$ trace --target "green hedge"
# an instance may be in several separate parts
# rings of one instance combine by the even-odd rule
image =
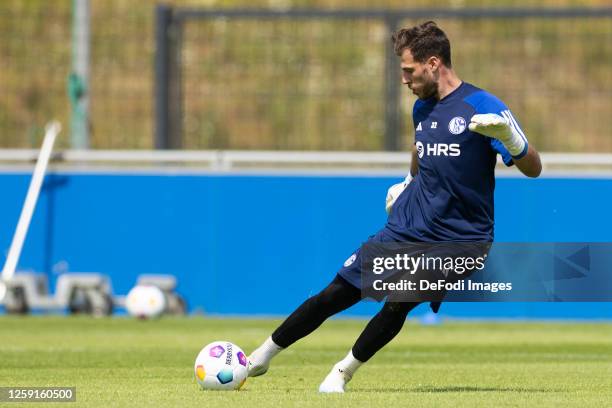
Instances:
[[[281,21],[216,20],[187,23],[184,39],[184,135],[186,148],[377,150],[383,149],[384,118],[383,77],[385,47],[390,47],[388,35],[380,21]],[[457,20],[442,18],[439,23],[452,40],[454,65],[461,78],[492,91],[505,100],[528,133],[528,137],[543,151],[612,151],[612,20],[600,19]],[[53,116],[68,126],[70,111],[66,88],[71,59],[71,1],[3,0],[0,9],[0,147],[28,147],[38,145],[41,126]],[[91,109],[91,145],[95,148],[152,148],[153,112],[154,1],[117,1],[91,0],[92,16]],[[358,7],[404,7],[406,2],[296,1],[244,1],[241,6]],[[506,2],[506,6],[573,6],[576,2],[549,1]],[[410,126],[413,97],[402,88],[402,112],[406,128]],[[501,5],[496,1],[449,1],[436,3],[440,7]],[[242,3],[223,1],[171,2],[181,5],[240,7]],[[410,144],[411,133],[407,128],[401,136],[404,148]],[[430,7],[429,1],[415,1],[409,7]],[[579,5],[603,5],[606,1],[589,1]],[[65,135],[60,143],[67,147],[69,138]]]

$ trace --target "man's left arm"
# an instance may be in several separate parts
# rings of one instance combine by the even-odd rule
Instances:
[[[513,159],[514,163],[521,172],[526,176],[534,178],[540,175],[542,170],[542,166],[539,154],[535,148],[530,144],[526,155],[519,159]]]
[[[513,162],[522,173],[529,177],[538,177],[541,173],[542,167],[540,158],[538,153],[534,147],[528,143],[526,138],[516,122],[508,111],[505,111],[509,113],[500,115],[493,113],[477,114],[472,117],[469,126],[470,130],[491,138],[498,140],[510,154]]]

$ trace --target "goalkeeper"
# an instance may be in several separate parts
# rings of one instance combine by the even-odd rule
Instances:
[[[387,198],[388,221],[383,228],[367,242],[493,242],[494,212],[493,204],[495,181],[494,172],[498,153],[507,166],[515,165],[524,174],[530,177],[540,176],[541,165],[538,153],[528,141],[512,113],[501,100],[489,93],[459,79],[452,67],[450,43],[445,33],[432,21],[411,28],[399,30],[392,38],[395,52],[399,56],[403,82],[418,98],[413,108],[414,140],[410,174],[403,182],[390,188]],[[273,357],[320,326],[327,318],[361,301],[361,250],[359,249],[348,258],[331,283],[318,294],[308,299],[295,310],[249,358],[249,376],[258,376],[266,372]],[[320,392],[344,392],[345,386],[357,369],[399,333],[409,312],[417,306],[417,302],[397,302],[387,298],[381,309],[369,322],[344,359],[335,365],[319,387]],[[431,305],[435,311],[440,303]]]

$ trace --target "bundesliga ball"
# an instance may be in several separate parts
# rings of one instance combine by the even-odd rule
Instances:
[[[199,385],[204,389],[227,390],[238,390],[245,383],[247,376],[247,358],[243,351],[233,343],[225,341],[216,341],[209,344],[202,349],[196,358],[194,367],[195,377]]]
[[[126,298],[126,308],[129,314],[136,317],[144,319],[158,317],[166,310],[166,299],[162,291],[158,287],[150,285],[138,285],[131,289]]]

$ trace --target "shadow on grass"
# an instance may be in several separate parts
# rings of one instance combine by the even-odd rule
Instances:
[[[428,386],[420,386],[422,387],[410,388],[361,388],[352,390],[355,392],[382,392],[411,393],[415,392],[420,393],[442,393],[465,392],[487,392],[532,393],[539,393],[558,392],[559,390],[552,389],[532,388],[510,387],[488,387],[466,386],[448,386],[444,387]]]

